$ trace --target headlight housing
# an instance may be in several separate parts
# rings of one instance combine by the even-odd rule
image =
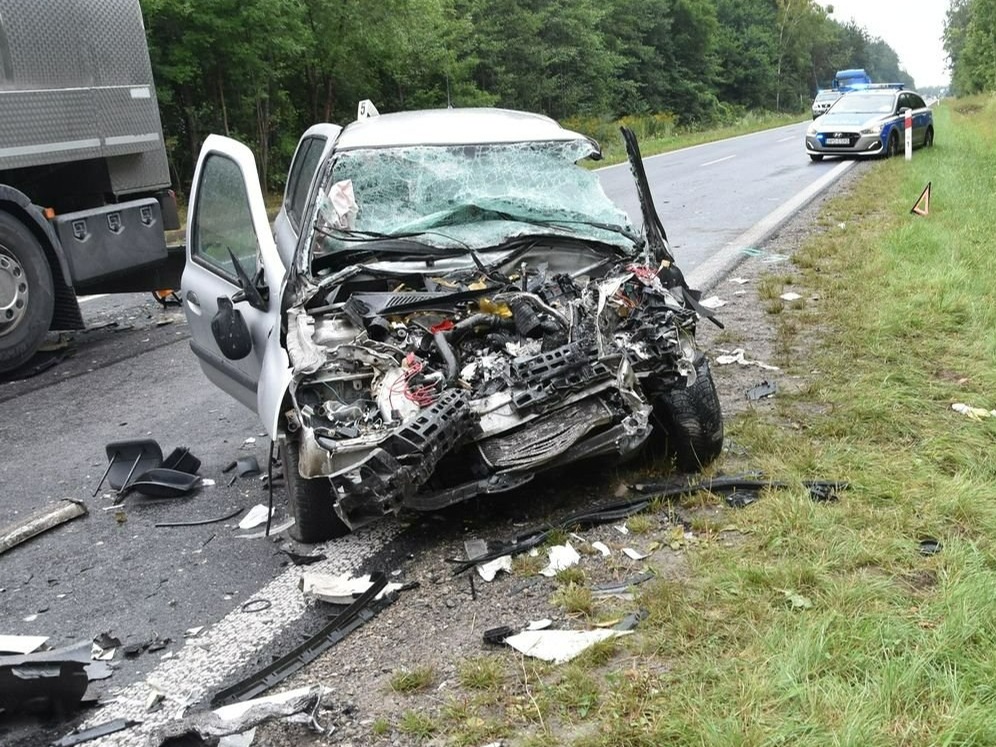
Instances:
[[[879,122],[868,126],[862,129],[860,133],[864,135],[880,135],[883,128],[883,123]]]
[[[815,136],[818,131],[817,127],[815,123],[810,125],[807,129],[806,134],[808,136]]]

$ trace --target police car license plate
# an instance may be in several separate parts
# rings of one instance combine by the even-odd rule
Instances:
[[[837,138],[831,137],[826,139],[826,145],[849,145],[849,139],[837,137]]]

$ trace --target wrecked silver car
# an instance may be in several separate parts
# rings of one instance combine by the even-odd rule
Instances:
[[[675,264],[652,202],[636,140],[624,131],[643,210],[644,229],[638,233],[579,160],[601,157],[597,143],[540,115],[493,109],[450,109],[380,115],[365,101],[357,121],[344,128],[320,124],[304,134],[292,164],[282,209],[270,233],[251,152],[233,140],[211,136],[202,149],[193,188],[183,295],[194,351],[210,379],[256,411],[282,453],[295,536],[307,542],[330,538],[401,508],[428,510],[522,486],[543,470],[597,457],[625,459],[650,444],[672,455],[681,469],[692,471],[716,458],[722,446],[722,417],[707,362],[695,349],[695,326],[708,311],[700,307]]]

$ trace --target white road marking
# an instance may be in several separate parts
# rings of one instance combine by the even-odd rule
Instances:
[[[775,142],[779,143],[798,140],[796,136],[789,136],[791,137],[781,138]]]
[[[701,164],[700,167],[708,166],[728,160],[736,157],[736,153],[731,155],[717,159]]]
[[[119,718],[141,721],[140,725],[93,742],[102,747],[145,747],[153,731],[172,721],[180,719],[189,706],[198,702],[229,684],[235,672],[266,649],[283,630],[300,619],[308,604],[298,586],[303,569],[291,566],[247,599],[266,599],[272,606],[260,612],[242,612],[241,603],[222,619],[178,649],[172,658],[162,661],[147,674],[145,681],[111,691],[108,695],[114,701],[93,713],[83,727],[88,728]],[[314,548],[326,554],[328,559],[309,566],[309,570],[337,575],[356,571],[359,565],[393,540],[401,531],[400,524],[392,519],[384,519],[369,528]],[[147,700],[155,689],[166,697],[159,710],[149,713],[145,710]],[[287,652],[274,650],[274,654],[282,655]]]
[[[773,233],[779,226],[848,170],[856,165],[858,161],[843,161],[786,202],[781,205],[720,250],[686,274],[689,285],[704,291],[715,285],[718,281],[744,258],[742,250],[760,243]]]

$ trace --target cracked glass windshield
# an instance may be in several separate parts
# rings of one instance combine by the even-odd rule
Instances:
[[[591,154],[593,146],[586,140],[573,141],[447,146],[421,146],[351,150],[338,154],[319,202],[320,254],[357,247],[358,242],[374,247],[389,240],[410,239],[426,246],[450,249],[487,249],[524,235],[558,235],[590,239],[631,249],[638,237],[626,214],[607,198],[595,174],[576,165],[576,161]]]

